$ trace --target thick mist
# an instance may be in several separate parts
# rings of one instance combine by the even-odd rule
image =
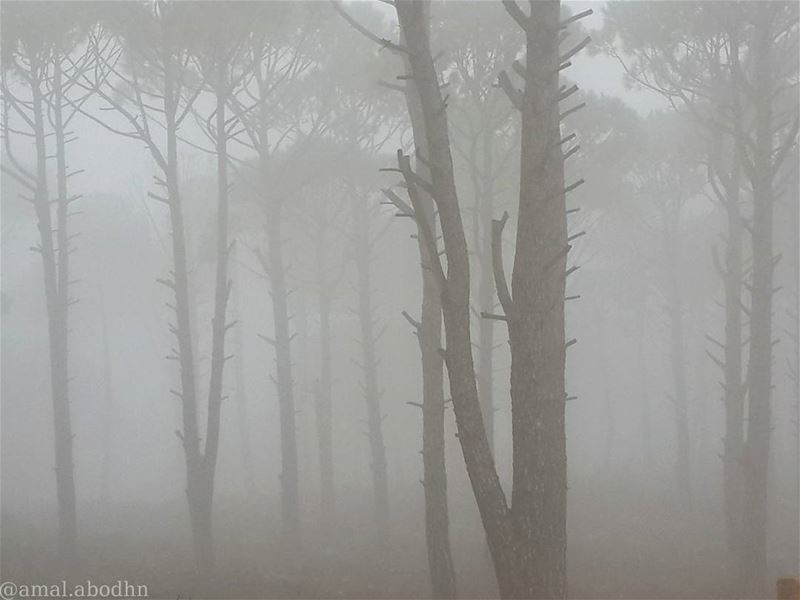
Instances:
[[[73,596],[94,583],[94,597],[222,598],[797,598],[800,593],[798,318],[800,195],[798,191],[798,4],[794,2],[640,2],[419,0],[254,2],[2,1],[2,302],[0,599]]]

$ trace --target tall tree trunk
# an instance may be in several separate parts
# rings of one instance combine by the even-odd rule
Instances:
[[[389,498],[386,451],[384,443],[380,402],[381,391],[378,387],[377,371],[378,363],[376,352],[376,335],[374,328],[370,262],[372,246],[369,209],[355,193],[352,202],[356,264],[358,280],[358,311],[360,326],[364,381],[363,386],[366,404],[368,433],[370,448],[374,503],[374,516],[378,533],[384,541],[388,533],[389,511]]]
[[[241,274],[241,269],[237,267],[237,261],[234,248],[232,252],[234,277],[235,281],[232,291],[233,309],[232,319],[239,325],[235,328],[234,335],[235,370],[235,387],[237,414],[237,424],[242,464],[244,490],[248,498],[252,499],[255,495],[255,489],[251,439],[250,437],[248,413],[248,401],[244,359],[244,350],[241,297],[241,290],[244,280]]]
[[[202,457],[199,438],[194,354],[191,319],[191,304],[189,300],[189,284],[185,229],[179,185],[177,146],[177,102],[175,88],[175,62],[168,49],[170,45],[165,27],[163,45],[165,116],[167,152],[165,171],[165,178],[172,234],[172,244],[174,280],[166,283],[174,289],[175,301],[176,325],[173,329],[177,339],[177,356],[180,366],[181,389],[179,393],[182,410],[182,432],[180,436],[183,444],[187,478],[186,490],[193,544],[195,562],[198,572],[205,572],[213,561],[210,542],[210,507],[203,505]]]
[[[114,440],[113,430],[114,406],[112,372],[108,319],[102,272],[99,272],[99,296],[102,339],[103,372],[104,394],[104,407],[102,441],[103,448],[100,483],[100,501],[104,508],[108,508],[110,500],[110,479]]]
[[[496,299],[493,282],[491,235],[491,222],[494,216],[494,192],[492,183],[493,169],[492,142],[495,133],[485,126],[482,138],[482,171],[485,175],[482,183],[480,203],[478,210],[480,217],[479,229],[484,233],[475,247],[480,254],[480,267],[479,302],[482,312],[494,313]],[[494,333],[495,319],[479,319],[479,352],[478,389],[482,405],[483,417],[490,446],[495,452],[494,431],[494,415],[495,411],[493,390],[494,376]]]
[[[428,155],[424,159],[430,166],[432,195],[437,207],[447,261],[446,276],[436,252],[428,250],[430,262],[424,266],[436,274],[441,296],[446,345],[444,352],[459,437],[472,487],[474,491],[498,577],[502,595],[507,596],[513,589],[508,581],[509,571],[502,566],[510,562],[512,531],[508,519],[508,507],[494,466],[494,462],[486,434],[477,390],[470,333],[469,268],[466,239],[455,186],[446,111],[432,57],[428,32],[428,3],[403,0],[395,3],[402,33],[406,45],[410,75],[415,83],[412,94],[419,98]],[[422,214],[414,200],[417,187],[407,162],[399,155],[400,161],[416,214]],[[432,246],[435,236],[419,235]]]
[[[664,237],[664,248],[666,264],[667,290],[667,315],[670,325],[670,360],[673,382],[673,395],[671,399],[674,412],[676,432],[676,450],[675,473],[679,504],[683,509],[692,505],[690,432],[688,408],[688,396],[684,328],[684,308],[679,278],[680,270],[680,245],[679,235],[681,215],[681,207],[676,205],[671,211],[665,206],[663,213],[665,222]]]
[[[611,467],[611,462],[613,451],[616,421],[614,413],[613,400],[609,374],[610,366],[608,358],[608,326],[607,322],[608,308],[600,303],[597,319],[600,330],[600,353],[599,360],[601,372],[601,377],[606,416],[606,434],[603,456],[603,468],[608,472]]]
[[[640,426],[642,438],[642,465],[644,473],[651,473],[653,465],[653,448],[650,403],[650,399],[648,391],[650,380],[648,376],[647,359],[644,345],[646,333],[645,328],[646,308],[644,301],[637,313],[637,329],[636,336],[637,340],[638,366],[639,375],[638,382],[641,396],[640,401]]]
[[[441,285],[432,267],[438,256],[434,256],[425,242],[424,230],[437,231],[433,199],[420,189],[420,213],[416,215],[417,225],[417,237],[422,280],[421,317],[415,327],[420,350],[423,386],[422,393],[423,445],[422,450],[426,545],[432,594],[434,598],[455,598],[457,589],[450,541],[444,430],[444,379],[442,350],[442,328]],[[412,126],[416,154],[424,157],[428,156],[428,146],[423,111],[413,78],[408,78],[405,96]],[[430,179],[430,172],[423,160],[416,163],[419,176]],[[407,76],[411,77],[411,68],[407,58],[404,62]]]
[[[329,281],[326,257],[328,252],[327,243],[327,208],[324,202],[318,214],[316,246],[317,275],[320,327],[320,372],[316,392],[316,420],[320,477],[320,511],[323,527],[329,527],[335,512],[335,489],[333,459],[332,391],[333,381],[332,375],[331,324],[332,287]]]
[[[273,343],[276,354],[276,376],[274,380],[278,391],[281,440],[281,498],[283,530],[287,542],[297,541],[299,531],[299,490],[298,459],[296,435],[296,415],[291,360],[291,338],[289,332],[288,291],[286,283],[281,234],[282,207],[276,199],[271,207],[267,225],[268,255],[266,261],[261,256],[262,264],[270,279],[273,314],[274,338]],[[266,165],[262,165],[262,172],[267,173]]]
[[[74,565],[77,536],[76,500],[73,457],[73,438],[69,401],[68,349],[69,263],[69,241],[67,229],[67,210],[68,202],[66,180],[65,132],[62,120],[63,99],[61,66],[58,58],[54,62],[53,83],[57,172],[57,192],[56,243],[53,242],[53,227],[47,183],[44,101],[41,88],[47,71],[47,64],[31,58],[31,86],[37,166],[34,203],[41,240],[40,247],[43,262],[45,295],[48,319],[49,351],[54,423],[56,488],[58,505],[59,528],[58,549],[63,565],[67,569]]]
[[[216,145],[218,197],[216,228],[216,261],[214,311],[212,319],[211,364],[208,398],[205,448],[202,457],[201,485],[195,502],[199,504],[199,532],[203,562],[201,566],[209,573],[214,567],[214,556],[212,522],[212,512],[215,476],[219,443],[224,366],[228,359],[225,354],[225,337],[229,327],[226,321],[227,307],[231,289],[231,282],[228,276],[228,259],[230,251],[228,239],[228,170],[226,107],[227,97],[226,93],[227,83],[226,73],[227,61],[221,57],[216,57],[216,80],[214,85],[216,98]]]
[[[739,566],[737,555],[740,535],[742,503],[742,456],[744,440],[744,422],[745,388],[742,375],[743,364],[742,319],[743,241],[744,230],[740,208],[739,157],[736,151],[733,158],[730,180],[725,187],[727,227],[727,243],[725,251],[725,267],[722,273],[725,297],[724,386],[725,434],[723,442],[723,481],[726,533],[729,562],[728,566],[731,582],[735,581]]]
[[[522,124],[520,196],[512,284],[513,300],[497,289],[507,316],[512,359],[511,384],[513,447],[513,477],[512,514],[513,528],[518,538],[515,556],[517,571],[511,594],[515,597],[543,597],[562,598],[566,596],[566,535],[565,332],[564,301],[568,245],[564,185],[564,159],[561,147],[559,107],[559,53],[558,46],[560,2],[530,2],[531,15],[526,27],[527,50],[524,91],[521,104]]]
[[[741,545],[741,570],[746,592],[754,596],[764,592],[766,583],[767,503],[771,421],[772,311],[773,281],[773,193],[772,92],[773,88],[771,46],[776,8],[771,5],[757,11],[753,43],[753,62],[754,84],[759,93],[755,101],[755,140],[753,174],[751,181],[753,192],[752,250],[753,256],[750,326],[751,335],[748,370],[749,397],[743,467],[744,471],[743,514]]]

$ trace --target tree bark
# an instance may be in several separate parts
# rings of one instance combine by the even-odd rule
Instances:
[[[494,462],[484,427],[473,365],[469,309],[469,268],[466,240],[455,185],[445,106],[432,58],[428,33],[428,3],[403,0],[395,3],[402,34],[406,43],[409,72],[415,84],[413,94],[419,98],[428,156],[423,158],[429,165],[434,201],[438,210],[447,261],[447,276],[443,274],[438,255],[425,267],[436,271],[440,289],[446,344],[444,354],[461,445],[468,473],[477,502],[500,584],[501,594],[507,596],[512,589],[502,566],[509,561],[511,532],[506,501],[494,466]],[[407,184],[410,178],[405,172]]]
[[[526,29],[527,50],[522,112],[520,196],[512,284],[513,301],[506,309],[512,358],[511,385],[513,448],[512,522],[518,540],[514,558],[518,564],[512,595],[516,597],[543,597],[562,598],[566,596],[566,523],[565,342],[564,299],[568,245],[564,185],[564,164],[559,123],[559,55],[558,46],[560,2],[530,2],[531,14]]]
[[[478,291],[478,300],[481,311],[487,313],[494,313],[496,298],[494,288],[491,239],[491,222],[494,216],[494,191],[492,183],[493,169],[492,141],[496,133],[484,124],[481,138],[482,158],[482,166],[480,170],[476,169],[474,178],[478,193],[476,212],[479,218],[476,228],[476,250],[479,254],[480,276]],[[487,435],[491,449],[495,452],[494,431],[494,415],[495,411],[493,390],[494,378],[494,332],[496,320],[492,319],[479,319],[479,325],[477,381]],[[480,171],[484,173],[482,180],[478,175]]]
[[[420,212],[415,214],[422,286],[421,315],[415,328],[420,350],[423,386],[422,393],[423,445],[422,449],[426,544],[433,598],[455,598],[457,590],[454,565],[451,553],[444,431],[444,379],[442,350],[442,326],[441,285],[431,265],[437,260],[426,244],[424,230],[437,231],[433,198],[419,189]],[[424,117],[416,84],[410,77],[406,82],[405,97],[412,127],[415,148],[418,155],[428,157]],[[430,179],[430,171],[422,160],[416,163],[418,174],[425,179]],[[406,76],[412,76],[408,59],[404,57]]]

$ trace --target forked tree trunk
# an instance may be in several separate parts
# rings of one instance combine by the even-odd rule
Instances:
[[[54,61],[54,73],[52,78],[57,169],[57,213],[55,227],[56,243],[53,239],[54,232],[48,191],[45,103],[42,87],[47,77],[47,63],[41,61],[40,57],[32,56],[30,71],[36,164],[34,202],[40,236],[40,245],[38,249],[42,256],[49,342],[50,378],[53,405],[55,466],[59,529],[58,550],[63,566],[67,571],[74,566],[77,536],[76,496],[74,479],[73,440],[69,400],[68,349],[69,265],[69,239],[67,229],[67,207],[69,203],[66,184],[65,130],[62,121],[63,98],[61,66],[57,57]]]
[[[440,283],[446,342],[444,351],[461,447],[487,537],[502,597],[564,597],[566,593],[566,469],[564,367],[565,360],[564,317],[565,268],[567,245],[565,195],[559,125],[559,2],[530,2],[531,16],[527,16],[512,0],[504,4],[528,37],[525,93],[510,94],[523,115],[520,200],[512,297],[505,282],[499,236],[506,219],[493,223],[493,259],[498,295],[506,314],[498,318],[508,320],[512,354],[511,391],[514,465],[512,509],[508,506],[498,478],[486,432],[476,386],[469,327],[469,268],[466,243],[456,192],[444,101],[432,57],[427,28],[427,2],[399,1],[395,3],[424,120],[431,179],[430,184],[411,171],[409,161],[400,153],[398,158],[416,214],[420,214],[416,188],[430,186],[438,210],[446,256],[446,268],[436,259],[430,266]],[[435,254],[435,236],[429,229],[424,237],[431,254]]]
[[[177,339],[177,357],[180,367],[181,389],[179,393],[182,410],[182,432],[180,436],[183,444],[187,479],[186,495],[188,504],[196,568],[200,572],[205,572],[213,562],[211,547],[210,507],[206,506],[202,500],[204,495],[202,476],[203,470],[198,425],[194,351],[193,345],[185,228],[179,185],[177,146],[177,105],[175,95],[175,67],[173,58],[165,49],[164,54],[164,97],[167,152],[165,170],[165,180],[172,233],[172,245],[174,281],[166,283],[174,289],[176,321],[174,332]]]
[[[442,310],[441,301],[442,287],[433,268],[434,261],[439,261],[426,244],[424,230],[437,231],[433,199],[422,190],[418,190],[420,209],[415,214],[422,286],[421,314],[419,322],[414,324],[420,349],[423,386],[422,394],[423,445],[422,449],[426,544],[432,594],[434,598],[455,598],[457,589],[454,565],[451,553],[444,430],[444,379],[442,350]],[[405,96],[411,122],[416,153],[427,159],[428,145],[422,108],[413,78],[406,79]],[[421,159],[416,163],[419,176],[430,180],[430,171]],[[406,74],[411,75],[409,61],[404,59]]]
[[[469,269],[466,239],[455,186],[446,111],[431,53],[428,31],[428,3],[403,0],[395,3],[402,34],[407,50],[409,73],[415,84],[411,94],[418,98],[424,129],[427,155],[423,159],[430,167],[432,195],[437,207],[447,261],[446,276],[435,249],[433,232],[420,236],[428,245],[429,262],[424,267],[435,274],[440,291],[445,332],[446,346],[442,352],[445,358],[460,441],[470,479],[484,526],[503,595],[508,595],[512,589],[505,566],[511,558],[511,530],[505,497],[501,487],[484,427],[476,383],[470,330]],[[400,154],[401,165],[416,215],[422,214],[420,202],[413,199],[418,187],[407,163]],[[418,217],[418,226],[424,222]]]
[[[383,417],[380,404],[381,391],[378,386],[376,343],[377,339],[374,324],[372,294],[371,269],[372,245],[369,208],[365,204],[363,199],[354,194],[352,201],[356,265],[358,281],[358,313],[361,333],[362,365],[364,376],[363,390],[365,396],[367,417],[366,419],[370,448],[374,511],[374,517],[378,535],[385,541],[388,533],[389,517],[389,496],[386,452],[382,425]]]
[[[530,2],[531,15],[525,25],[527,52],[525,70],[525,86],[521,102],[522,124],[521,142],[520,195],[511,297],[498,284],[498,293],[507,316],[512,359],[511,380],[513,459],[512,526],[517,538],[513,554],[510,597],[566,597],[566,513],[565,358],[566,353],[564,303],[568,246],[564,181],[564,158],[561,141],[559,107],[559,25],[560,2]]]

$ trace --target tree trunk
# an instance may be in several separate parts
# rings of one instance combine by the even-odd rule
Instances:
[[[515,257],[512,275],[512,299],[498,293],[505,306],[512,355],[511,378],[513,465],[512,521],[517,540],[514,555],[517,567],[510,596],[561,598],[566,597],[566,531],[565,338],[564,301],[568,245],[564,185],[564,160],[561,148],[559,105],[559,53],[558,46],[560,2],[530,2],[531,15],[526,27],[527,51],[522,112],[520,195]]]
[[[646,307],[643,301],[641,308],[637,313],[637,350],[639,363],[638,367],[639,373],[638,383],[641,394],[640,426],[642,438],[642,461],[643,473],[651,474],[653,465],[653,448],[650,403],[650,399],[648,391],[650,380],[648,376],[647,361],[644,344],[646,337],[645,325],[646,315]]]
[[[328,252],[327,243],[327,211],[324,202],[318,215],[316,248],[317,276],[320,325],[320,373],[316,391],[316,420],[320,477],[320,511],[323,528],[330,527],[335,511],[335,488],[333,458],[332,392],[333,380],[332,376],[331,323],[332,287],[328,279],[328,268],[326,258]]]
[[[501,572],[510,558],[511,531],[505,497],[498,478],[485,429],[477,390],[470,333],[469,270],[466,240],[455,186],[446,112],[432,58],[428,33],[428,3],[403,0],[395,3],[402,34],[409,51],[407,55],[410,75],[415,83],[412,94],[419,98],[428,156],[423,158],[430,166],[431,184],[441,226],[447,260],[446,277],[438,257],[432,255],[425,268],[434,270],[440,290],[445,331],[446,347],[443,352],[447,368],[459,437],[470,481],[476,498],[503,595],[507,596],[512,591]],[[405,171],[406,182],[411,184],[409,194],[416,193],[414,179]]]
[[[217,56],[215,90],[216,100],[216,145],[218,196],[216,238],[216,261],[214,311],[212,319],[211,364],[208,398],[205,447],[201,459],[201,479],[195,500],[201,561],[205,573],[210,573],[214,566],[214,554],[212,528],[212,512],[215,476],[219,443],[224,366],[228,359],[225,354],[225,337],[229,327],[226,321],[227,307],[231,289],[231,283],[228,277],[228,259],[230,251],[228,239],[228,168],[226,116],[227,61]]]
[[[360,324],[364,382],[363,386],[366,403],[368,433],[370,448],[374,503],[374,516],[378,534],[384,541],[388,533],[389,511],[389,498],[386,451],[384,443],[380,402],[381,391],[378,387],[377,372],[378,362],[376,354],[376,337],[373,314],[370,263],[372,242],[370,232],[370,216],[362,198],[354,195],[352,202],[355,245],[355,255],[358,280],[358,312]]]
[[[600,365],[602,386],[606,412],[606,434],[603,456],[603,467],[607,473],[611,467],[612,458],[615,434],[615,426],[616,422],[614,413],[613,400],[609,375],[610,366],[608,358],[608,308],[600,303],[597,318],[600,330],[600,352],[599,361]]]
[[[212,560],[210,544],[210,512],[203,504],[202,460],[198,427],[194,353],[192,338],[191,313],[185,230],[179,187],[177,140],[174,58],[165,50],[163,55],[164,73],[164,95],[167,153],[165,169],[165,178],[172,234],[172,244],[174,280],[166,283],[174,289],[175,301],[176,325],[173,329],[177,339],[177,356],[180,366],[181,389],[179,393],[182,409],[182,433],[179,434],[183,444],[186,468],[186,490],[196,569],[200,572],[206,572],[211,568]]]
[[[417,216],[417,238],[422,280],[421,320],[415,325],[420,349],[423,387],[422,394],[423,446],[423,486],[424,490],[426,545],[433,598],[455,598],[457,590],[449,533],[449,516],[444,431],[444,381],[442,349],[442,328],[441,285],[432,269],[433,262],[439,256],[432,256],[424,240],[423,227],[436,232],[436,223],[433,199],[420,190],[421,212]],[[407,79],[405,97],[411,121],[416,152],[423,157],[428,155],[424,118],[414,79]],[[430,172],[423,161],[417,161],[416,166],[421,178],[430,179]],[[405,60],[406,75],[411,76],[410,64]]]
[[[291,363],[291,340],[289,332],[288,296],[282,251],[281,228],[282,208],[276,200],[270,211],[267,227],[268,251],[268,260],[261,262],[270,278],[274,331],[274,345],[276,353],[276,376],[274,380],[278,393],[280,419],[282,472],[280,477],[283,530],[287,541],[296,541],[299,531],[299,500],[298,463],[296,433],[296,415]],[[263,172],[268,172],[264,165]]]
[[[62,121],[63,104],[60,60],[55,59],[53,82],[57,171],[57,192],[56,245],[53,241],[53,228],[47,182],[44,101],[40,85],[46,76],[47,65],[31,58],[31,83],[37,170],[34,202],[41,242],[40,247],[44,270],[44,285],[48,322],[50,374],[54,415],[55,464],[59,525],[58,550],[65,570],[74,567],[77,535],[76,497],[74,480],[73,439],[69,401],[68,347],[69,265],[69,241],[67,229],[67,199],[65,153],[65,133]]]
[[[243,327],[242,321],[241,290],[244,280],[241,275],[241,270],[236,265],[235,248],[233,254],[234,286],[232,290],[233,310],[232,319],[238,324],[234,332],[235,372],[235,387],[237,414],[237,423],[242,465],[244,493],[251,499],[255,496],[255,489],[252,450],[249,427],[247,390],[244,359],[244,345],[242,333]]]
[[[751,181],[753,193],[752,251],[753,255],[750,327],[751,335],[748,370],[749,394],[747,428],[743,466],[744,473],[743,514],[741,545],[741,572],[748,596],[764,593],[766,584],[767,500],[771,422],[772,308],[774,259],[773,254],[772,90],[774,86],[771,69],[772,22],[775,16],[775,6],[757,11],[753,45],[753,68],[755,89],[760,90],[755,102],[755,129],[754,173]]]
[[[683,508],[688,508],[692,503],[690,434],[688,407],[688,397],[684,329],[684,309],[680,283],[680,251],[681,245],[679,237],[681,214],[681,206],[677,204],[673,207],[664,207],[663,213],[664,223],[664,247],[667,283],[666,308],[670,326],[670,361],[674,388],[671,400],[673,406],[676,431],[676,450],[675,473],[678,496],[678,504]]]
[[[725,436],[723,442],[723,481],[726,533],[729,562],[728,568],[731,581],[736,581],[739,567],[737,556],[741,532],[742,490],[742,456],[744,440],[744,419],[745,391],[742,375],[742,333],[743,227],[740,209],[739,158],[736,151],[733,158],[729,185],[725,186],[727,226],[727,241],[723,279],[725,298],[724,382]]]
[[[100,315],[102,335],[103,375],[104,391],[104,407],[102,441],[103,450],[100,483],[100,502],[107,510],[110,500],[110,479],[112,460],[114,435],[112,430],[114,414],[113,388],[110,343],[108,327],[108,319],[103,281],[103,273],[99,271],[99,293]]]
[[[479,255],[480,277],[478,292],[478,300],[481,311],[487,313],[494,313],[496,298],[493,278],[491,236],[491,223],[494,216],[494,192],[492,183],[493,169],[492,142],[495,132],[484,125],[481,138],[482,156],[482,165],[480,170],[474,169],[474,179],[478,195],[476,211],[480,221],[476,225],[476,251]],[[479,327],[477,380],[485,427],[491,450],[495,452],[494,431],[494,417],[495,409],[493,396],[494,366],[494,337],[495,319],[479,319]],[[480,172],[485,173],[483,178],[478,177]]]

